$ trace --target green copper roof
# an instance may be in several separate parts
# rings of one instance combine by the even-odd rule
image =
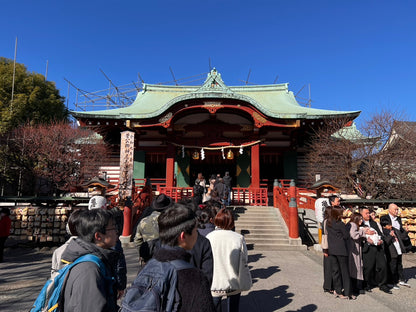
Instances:
[[[194,99],[231,99],[244,101],[251,104],[264,114],[270,117],[288,119],[307,119],[328,118],[340,116],[346,116],[357,117],[361,111],[337,111],[317,109],[301,106],[296,100],[292,92],[288,90],[288,84],[261,85],[251,86],[226,86],[222,80],[220,73],[213,69],[202,86],[173,86],[144,84],[142,92],[139,92],[133,104],[128,107],[116,109],[84,112],[70,112],[75,117],[85,118],[92,117],[98,118],[139,119],[143,119],[155,117],[160,115],[177,103],[185,100]]]
[[[371,139],[372,138],[366,137],[357,129],[357,128],[355,123],[353,122],[350,126],[346,126],[341,129],[333,134],[332,135],[333,138],[339,139],[343,139],[348,140],[353,142],[356,141],[363,141]]]

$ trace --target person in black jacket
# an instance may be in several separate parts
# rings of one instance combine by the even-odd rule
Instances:
[[[231,201],[232,182],[232,178],[229,173],[230,172],[226,171],[224,177],[223,176],[223,181],[226,187],[228,192],[228,196],[226,201],[225,204],[227,206],[229,206]]]
[[[388,264],[389,274],[388,282],[393,285],[396,289],[399,288],[397,284],[403,286],[410,287],[404,279],[403,275],[402,254],[406,252],[405,242],[410,241],[407,231],[404,230],[401,219],[398,215],[399,209],[396,204],[389,204],[388,208],[389,214],[381,217],[380,222],[383,227],[383,232],[385,236],[386,250],[385,249]]]
[[[332,271],[332,275],[336,298],[337,297],[344,299],[357,299],[352,294],[351,284],[349,272],[349,265],[347,244],[350,237],[345,225],[342,221],[343,209],[337,205],[331,208],[330,216],[327,221],[326,226],[328,242],[328,250]],[[344,289],[344,296],[342,293],[342,289]]]
[[[218,179],[218,183],[214,186],[214,192],[215,190],[218,194],[218,196],[221,201],[223,205],[226,205],[228,199],[229,193],[227,187],[224,183],[223,179],[221,177]]]
[[[213,258],[211,246],[210,241],[206,237],[202,235],[198,231],[198,237],[196,242],[193,248],[189,251],[192,255],[191,262],[195,267],[199,269],[204,273],[207,278],[210,286],[212,284],[213,272]]]
[[[334,291],[333,283],[332,278],[332,273],[331,264],[329,256],[328,251],[329,250],[325,249],[323,251],[323,263],[324,281],[323,286],[324,292],[333,293]],[[330,204],[329,206],[325,207],[324,214],[324,222],[326,223],[328,218],[330,217],[332,207],[337,206],[338,206],[340,202],[340,198],[335,195],[331,195],[328,199]],[[324,233],[322,234],[328,234],[323,229]]]
[[[159,234],[161,246],[154,254],[154,259],[163,262],[179,259],[190,262],[191,254],[187,252],[193,248],[197,241],[198,236],[196,215],[192,210],[181,204],[175,204],[174,206],[163,211],[158,218]],[[192,312],[196,311],[207,312],[214,312],[215,309],[210,290],[210,285],[206,277],[202,271],[197,268],[190,268],[177,271],[178,280],[177,285],[177,289],[180,295],[181,303],[179,307],[179,311],[187,311]]]
[[[370,209],[364,207],[360,208],[360,212],[363,217],[363,222],[361,226],[366,226],[376,231],[377,240],[372,239],[371,237],[367,237],[366,242],[362,245],[363,263],[363,272],[365,284],[366,284],[365,291],[370,292],[375,285],[378,285],[380,290],[386,293],[390,294],[392,293],[387,285],[387,264],[385,255],[383,242],[384,236],[378,224],[370,218]]]

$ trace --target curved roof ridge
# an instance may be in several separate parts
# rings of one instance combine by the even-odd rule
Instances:
[[[301,105],[297,102],[293,92],[288,89],[288,83],[265,85],[257,85],[227,86],[223,81],[220,74],[214,68],[211,72],[207,74],[207,78],[201,86],[184,86],[170,85],[144,84],[142,91],[138,93],[133,103],[127,107],[109,110],[82,112],[71,112],[74,117],[91,116],[103,118],[122,118],[141,119],[152,118],[161,115],[171,107],[179,102],[191,99],[200,99],[237,100],[249,103],[261,112],[270,117],[275,118],[297,119],[301,118],[312,119],[338,117],[342,115],[347,115],[353,117],[357,117],[361,111],[342,111],[328,110],[306,107]]]

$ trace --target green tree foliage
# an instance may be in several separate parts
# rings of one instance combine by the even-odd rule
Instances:
[[[64,99],[56,88],[54,82],[46,81],[44,76],[35,72],[30,73],[23,64],[16,63],[13,102],[12,99],[13,77],[13,60],[0,57],[0,135],[29,122],[31,125],[38,124],[44,124],[53,121],[57,121],[68,120],[69,114],[64,103]]]

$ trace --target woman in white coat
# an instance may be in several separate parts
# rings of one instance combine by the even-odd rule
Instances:
[[[248,266],[248,257],[246,244],[243,236],[233,231],[234,225],[234,220],[230,210],[224,208],[219,211],[214,220],[216,229],[206,236],[210,240],[214,262],[213,283],[212,281],[211,291],[217,311],[221,311],[221,300],[223,296],[227,296],[227,308],[228,312],[239,311],[240,292],[251,289],[252,284],[251,275]]]

